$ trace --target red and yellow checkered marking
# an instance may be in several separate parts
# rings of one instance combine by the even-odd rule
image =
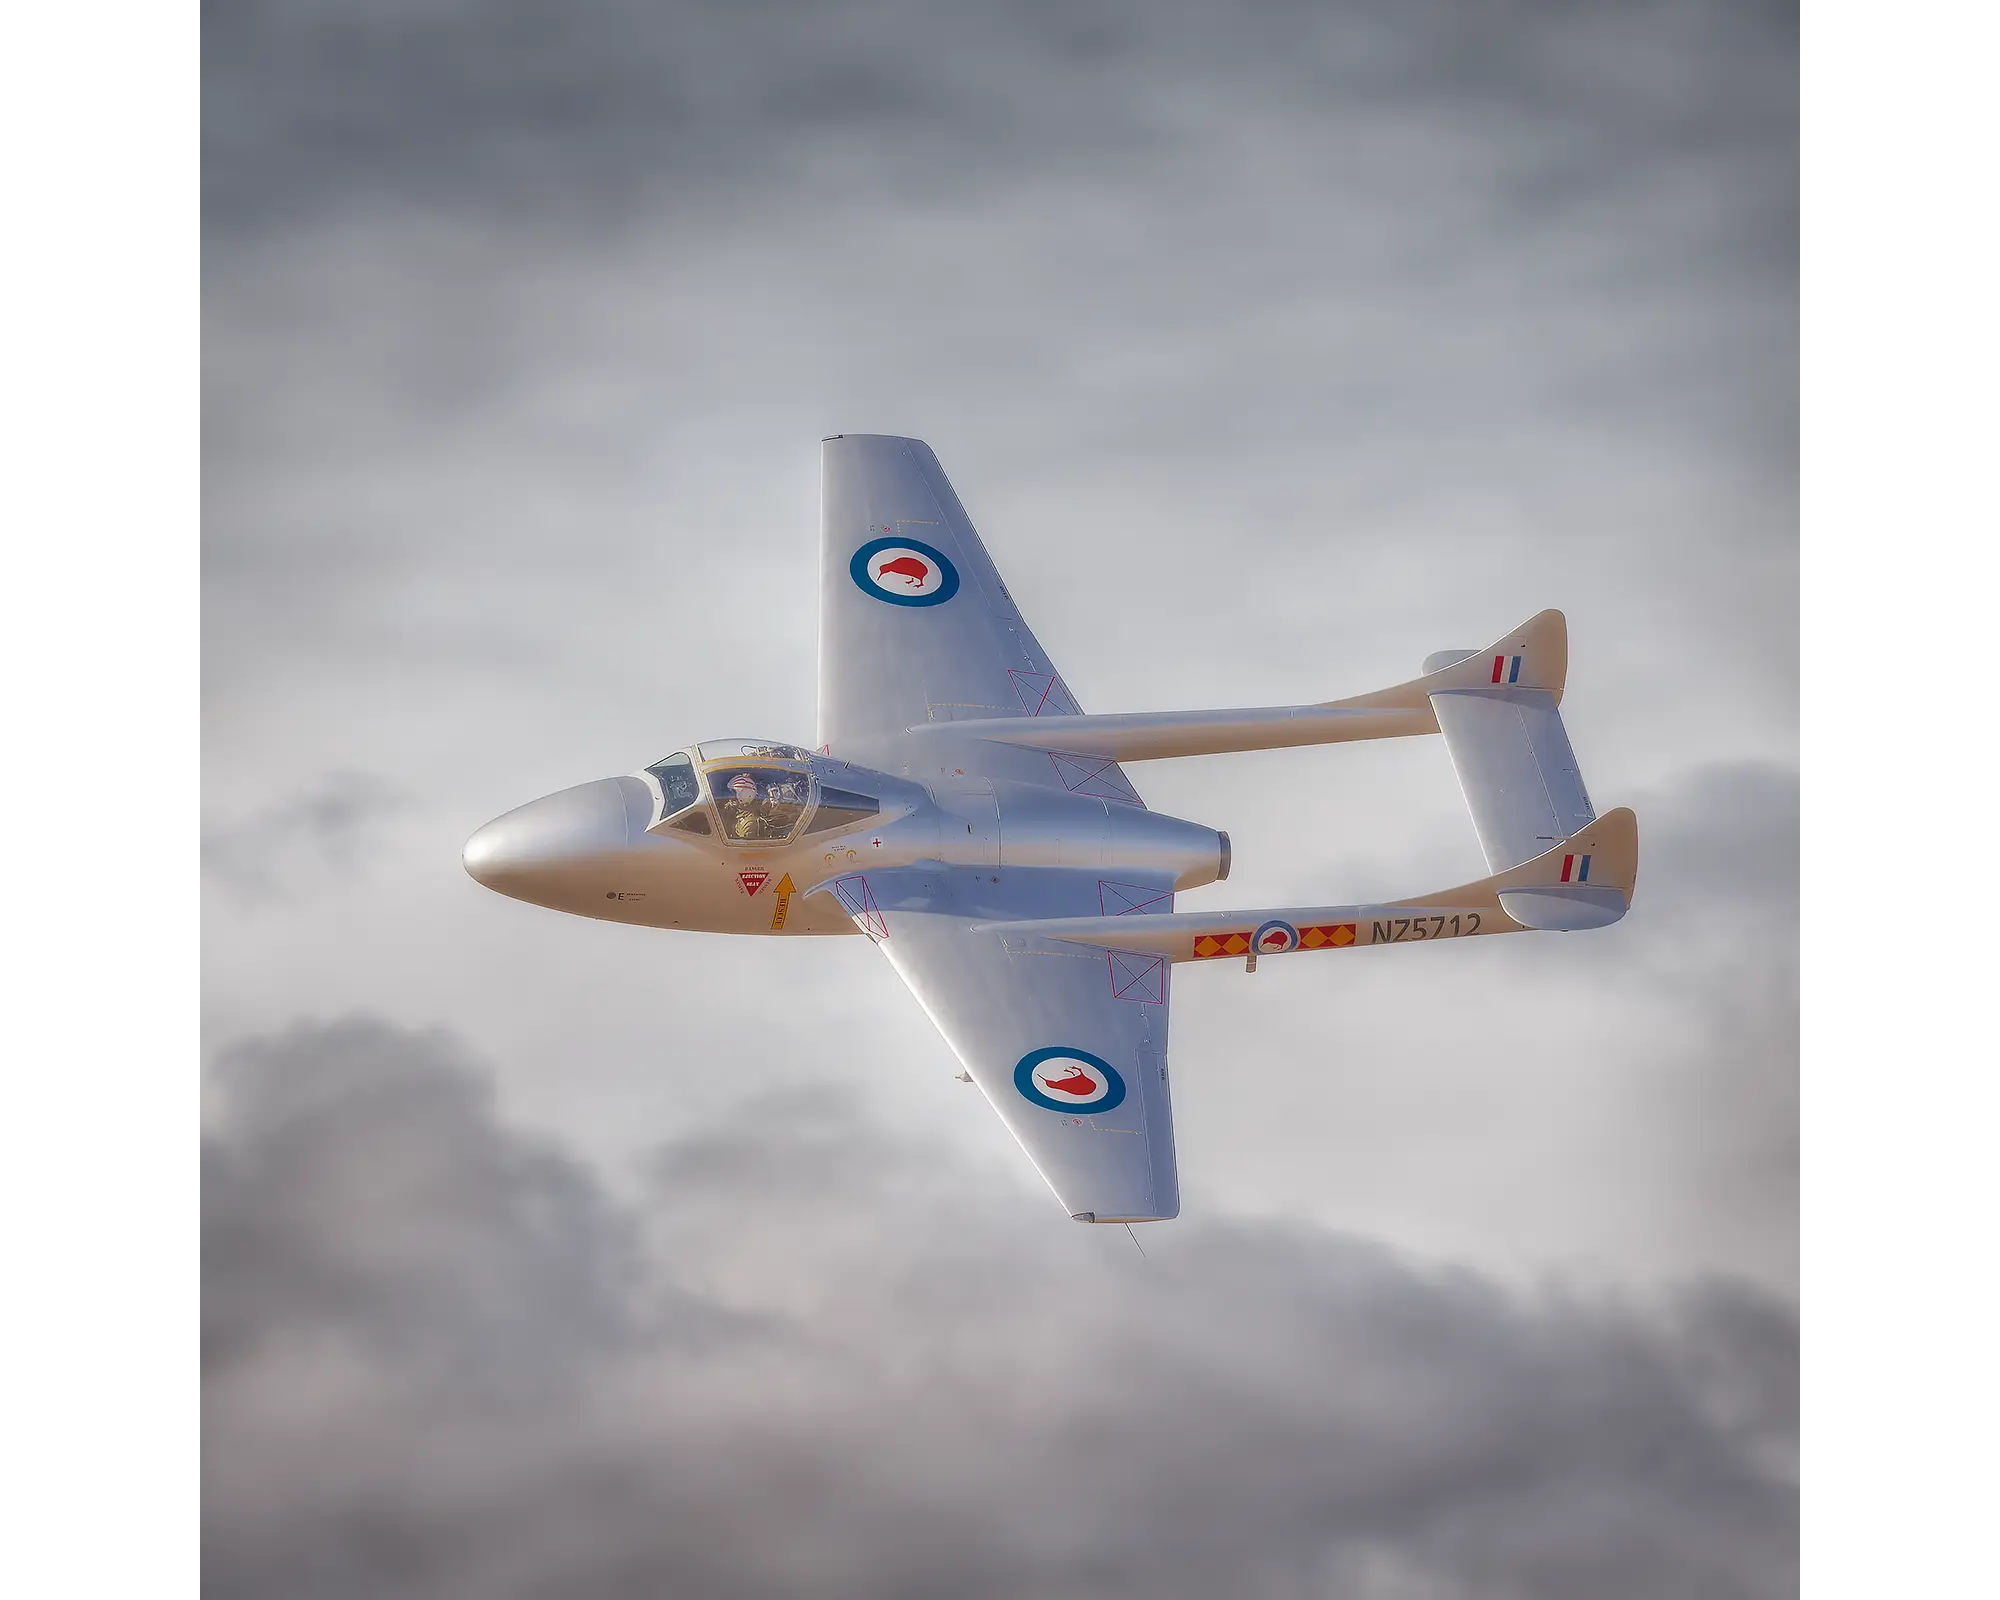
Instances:
[[[1353,944],[1356,938],[1356,924],[1338,924],[1307,927],[1300,930],[1300,944],[1302,948],[1315,949],[1326,947],[1340,948]]]
[[[1196,960],[1244,955],[1249,951],[1252,929],[1217,935],[1202,935],[1194,940],[1191,953]],[[1299,930],[1299,947],[1309,949],[1345,947],[1356,942],[1356,924],[1306,926]]]

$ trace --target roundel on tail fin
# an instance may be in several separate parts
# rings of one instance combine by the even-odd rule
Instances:
[[[873,538],[861,545],[850,560],[849,569],[853,581],[862,592],[892,605],[923,607],[946,603],[957,593],[960,581],[956,568],[947,556],[928,543],[884,531],[884,536]]]

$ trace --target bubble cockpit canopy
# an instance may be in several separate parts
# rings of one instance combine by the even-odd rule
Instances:
[[[650,831],[670,830],[702,837],[718,837],[729,845],[780,845],[799,835],[835,831],[858,825],[880,813],[876,797],[816,782],[809,752],[795,746],[768,741],[734,740],[705,743],[669,756],[644,769],[659,791],[658,809]]]

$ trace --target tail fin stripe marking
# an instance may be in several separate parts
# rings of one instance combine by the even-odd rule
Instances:
[[[1567,883],[1572,880],[1572,872],[1576,857],[1570,854],[1565,854],[1563,861],[1560,878],[1560,882]]]
[[[1506,657],[1496,655],[1493,662],[1491,681],[1496,684],[1502,682],[1502,675]]]
[[[1517,683],[1521,667],[1522,657],[1518,655],[1512,657],[1508,677],[1509,684]]]

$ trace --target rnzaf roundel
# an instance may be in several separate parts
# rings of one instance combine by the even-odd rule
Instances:
[[[1293,925],[1281,919],[1271,919],[1258,927],[1252,937],[1252,946],[1259,955],[1285,953],[1297,948],[1300,941],[1299,932]]]
[[[959,575],[949,558],[928,543],[892,534],[872,539],[860,546],[850,561],[850,577],[863,592],[888,603],[904,606],[933,606],[949,601],[959,588]]]
[[[1028,1053],[1017,1065],[1014,1076],[1016,1088],[1030,1102],[1050,1110],[1071,1114],[1108,1112],[1124,1100],[1127,1089],[1119,1073],[1099,1056],[1073,1047],[1050,1047]]]

